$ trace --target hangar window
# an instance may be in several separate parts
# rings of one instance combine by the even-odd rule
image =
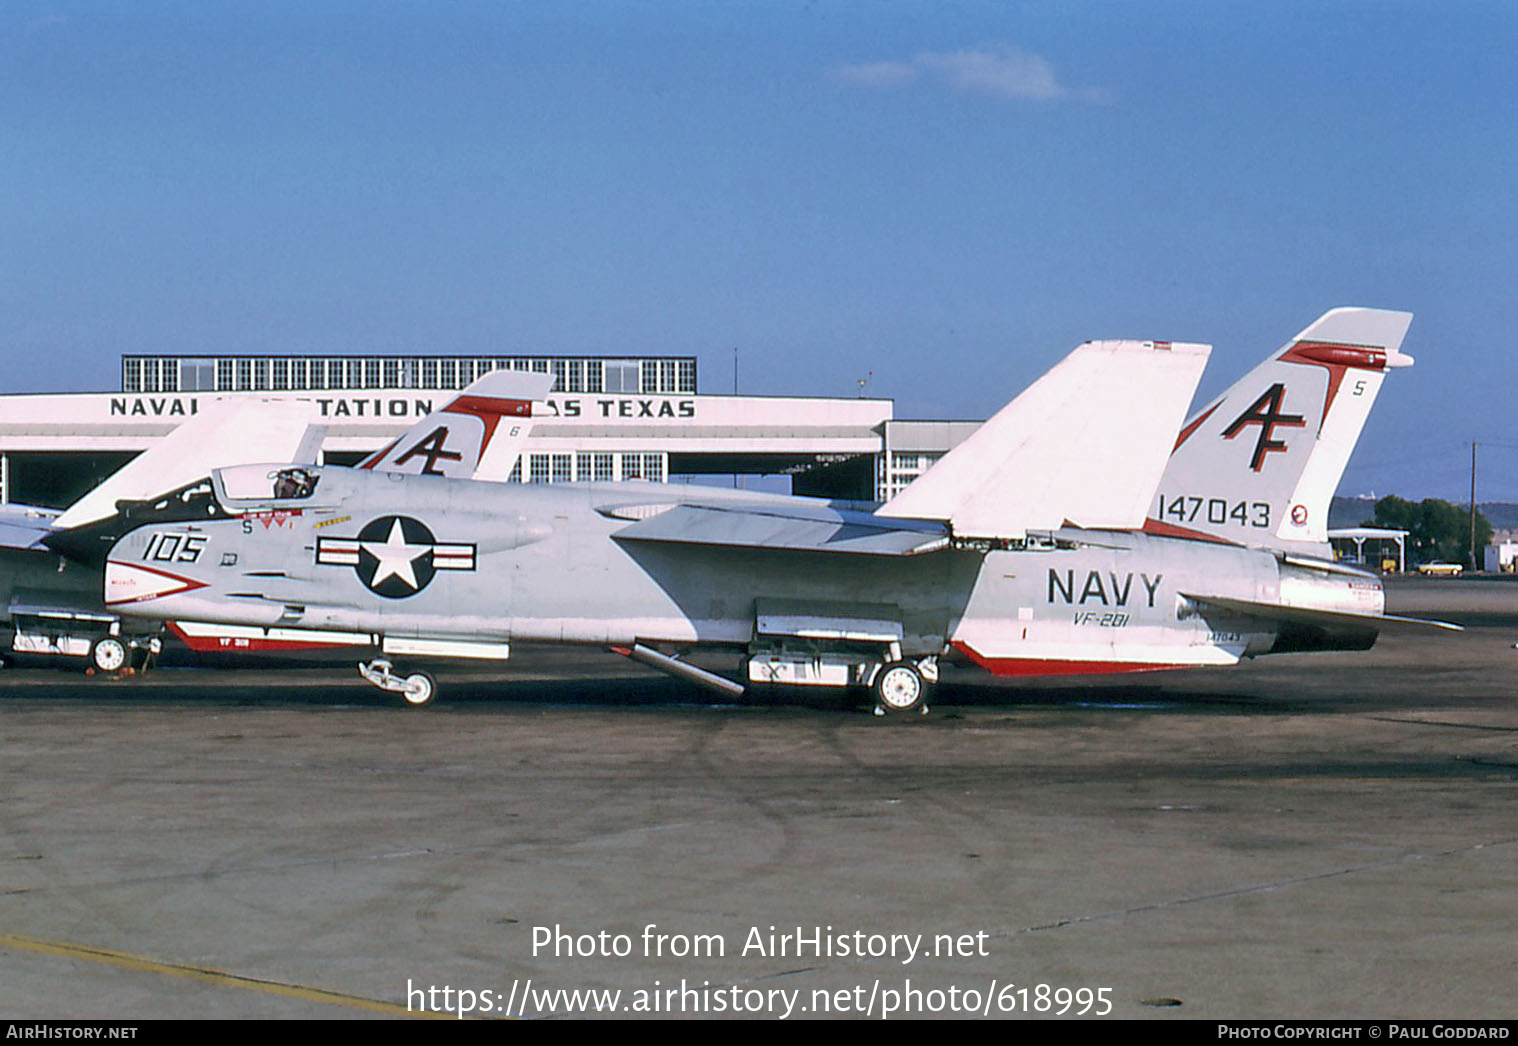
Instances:
[[[268,390],[270,381],[269,374],[269,359],[255,359],[253,363],[253,388],[257,390]]]
[[[544,484],[550,482],[550,455],[539,453],[530,454],[529,467],[529,483],[536,484]]]
[[[523,464],[520,456],[507,478],[507,482],[520,484],[523,480],[522,471],[523,473]]]
[[[658,360],[644,360],[641,364],[641,377],[640,388],[626,391],[636,391],[651,393],[658,391]]]
[[[594,458],[594,468],[593,479],[598,482],[608,482],[615,479],[615,456],[610,453],[595,453]]]
[[[327,379],[326,388],[331,389],[340,389],[344,387],[343,379],[344,365],[344,360],[327,360]]]
[[[401,387],[399,383],[399,373],[400,365],[399,360],[391,358],[383,361],[382,383],[379,387],[390,389]]]
[[[424,359],[421,363],[421,388],[426,389],[438,389],[438,361],[434,359]]]
[[[141,386],[143,392],[159,392],[159,371],[158,360],[154,359],[143,360]]]
[[[676,362],[672,360],[662,360],[659,364],[659,381],[658,392],[663,393],[671,393],[677,391],[676,380]]]
[[[325,361],[318,359],[307,360],[307,368],[310,388],[319,390],[325,388]]]
[[[290,360],[290,388],[298,390],[307,389],[307,365],[304,359]]]
[[[652,482],[664,482],[664,454],[657,453],[643,454],[643,478]]]
[[[380,387],[380,359],[366,359],[364,363],[364,369],[363,388],[372,389]]]
[[[603,391],[603,365],[601,361],[588,359],[585,363],[585,391],[592,393],[598,393]]]
[[[566,365],[566,391],[575,392],[585,392],[584,375],[584,360],[567,360]]]
[[[457,379],[456,362],[451,359],[440,360],[441,373],[440,384],[442,388],[449,389],[457,387]]]
[[[639,391],[639,366],[636,361],[624,360],[613,360],[604,362],[604,391],[614,393],[634,393]]]
[[[216,365],[212,359],[186,359],[179,362],[179,387],[184,391],[214,391],[216,387],[215,373]]]
[[[236,361],[237,376],[236,381],[236,391],[246,391],[252,389],[252,361],[248,359],[241,359]]]
[[[123,392],[138,392],[142,391],[141,380],[141,359],[129,358],[123,360]]]
[[[162,391],[167,392],[179,392],[179,369],[176,361],[172,359],[164,359],[160,361],[161,369],[160,380]]]
[[[557,453],[552,455],[552,472],[551,481],[555,483],[568,482],[572,481],[573,455],[566,453]]]
[[[272,389],[277,390],[287,390],[289,385],[288,360],[280,359],[272,361]]]
[[[233,372],[233,361],[229,359],[217,359],[216,364],[216,391],[230,391],[234,389]]]
[[[695,394],[696,390],[696,362],[692,359],[679,361],[679,367],[678,392]]]

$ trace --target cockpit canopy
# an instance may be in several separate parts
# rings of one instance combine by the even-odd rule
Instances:
[[[218,497],[222,502],[289,503],[305,503],[311,499],[321,480],[320,470],[313,466],[260,464],[237,466],[217,470],[213,477]]]

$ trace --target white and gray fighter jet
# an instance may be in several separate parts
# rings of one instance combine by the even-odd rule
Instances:
[[[159,622],[123,618],[101,603],[103,561],[112,543],[141,516],[168,511],[164,498],[152,497],[173,486],[184,496],[216,466],[281,460],[286,465],[261,465],[282,498],[296,497],[309,482],[327,428],[317,423],[315,404],[307,400],[236,396],[216,400],[62,512],[19,505],[6,506],[0,517],[0,624],[11,623],[10,649],[14,654],[86,656],[89,667],[110,672],[145,660],[159,649]],[[364,471],[504,480],[513,468],[529,429],[533,402],[547,396],[552,375],[518,371],[495,371],[482,377],[356,467]],[[305,631],[290,635],[268,630],[172,621],[167,624],[192,650],[219,651],[314,649],[370,643],[369,635]],[[284,526],[285,516],[275,511],[255,518],[265,529]]]
[[[10,654],[83,658],[90,668],[111,672],[142,663],[159,648],[159,624],[140,620],[124,620],[101,602],[102,562],[108,546],[70,541],[100,529],[103,521],[114,520],[119,506],[202,476],[213,466],[283,457],[292,462],[313,460],[319,437],[313,404],[245,398],[215,401],[62,511],[13,503],[0,509],[0,626]],[[55,542],[74,547],[72,553],[61,553]]]
[[[382,653],[359,668],[368,681],[417,705],[431,701],[437,685],[427,671],[396,671],[392,658],[445,656],[505,659],[514,640],[602,646],[731,695],[753,682],[866,687],[880,713],[922,710],[942,658],[959,658],[1004,676],[1119,672],[1223,664],[1270,652],[1367,648],[1384,629],[1430,625],[1386,616],[1379,578],[1333,562],[1325,531],[1328,503],[1386,372],[1413,362],[1399,351],[1410,314],[1349,307],[1328,312],[1182,427],[1210,347],[1170,342],[1107,341],[1082,344],[892,501],[873,510],[819,500],[643,482],[501,486],[425,474],[384,476],[353,469],[309,469],[297,491],[268,466],[225,468],[163,500],[110,550],[104,600],[117,613],[255,627],[368,633]],[[682,659],[697,648],[742,652],[745,680],[728,679]],[[447,453],[446,438],[422,452]]]

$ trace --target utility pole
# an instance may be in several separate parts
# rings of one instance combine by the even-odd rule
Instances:
[[[1473,572],[1478,569],[1475,541],[1476,535],[1476,454],[1477,442],[1471,441],[1471,471],[1469,517],[1469,546],[1470,568]]]

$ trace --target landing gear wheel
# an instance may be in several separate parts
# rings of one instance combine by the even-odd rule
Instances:
[[[923,707],[928,691],[928,685],[923,675],[915,665],[906,661],[897,661],[885,665],[877,674],[871,689],[878,708],[890,713],[907,713]]]
[[[128,658],[127,648],[118,638],[107,636],[96,641],[91,647],[89,654],[89,662],[96,670],[106,673],[113,673],[119,671],[126,665]]]
[[[436,679],[429,673],[419,671],[406,676],[401,694],[408,707],[423,707],[434,701],[437,691]]]

